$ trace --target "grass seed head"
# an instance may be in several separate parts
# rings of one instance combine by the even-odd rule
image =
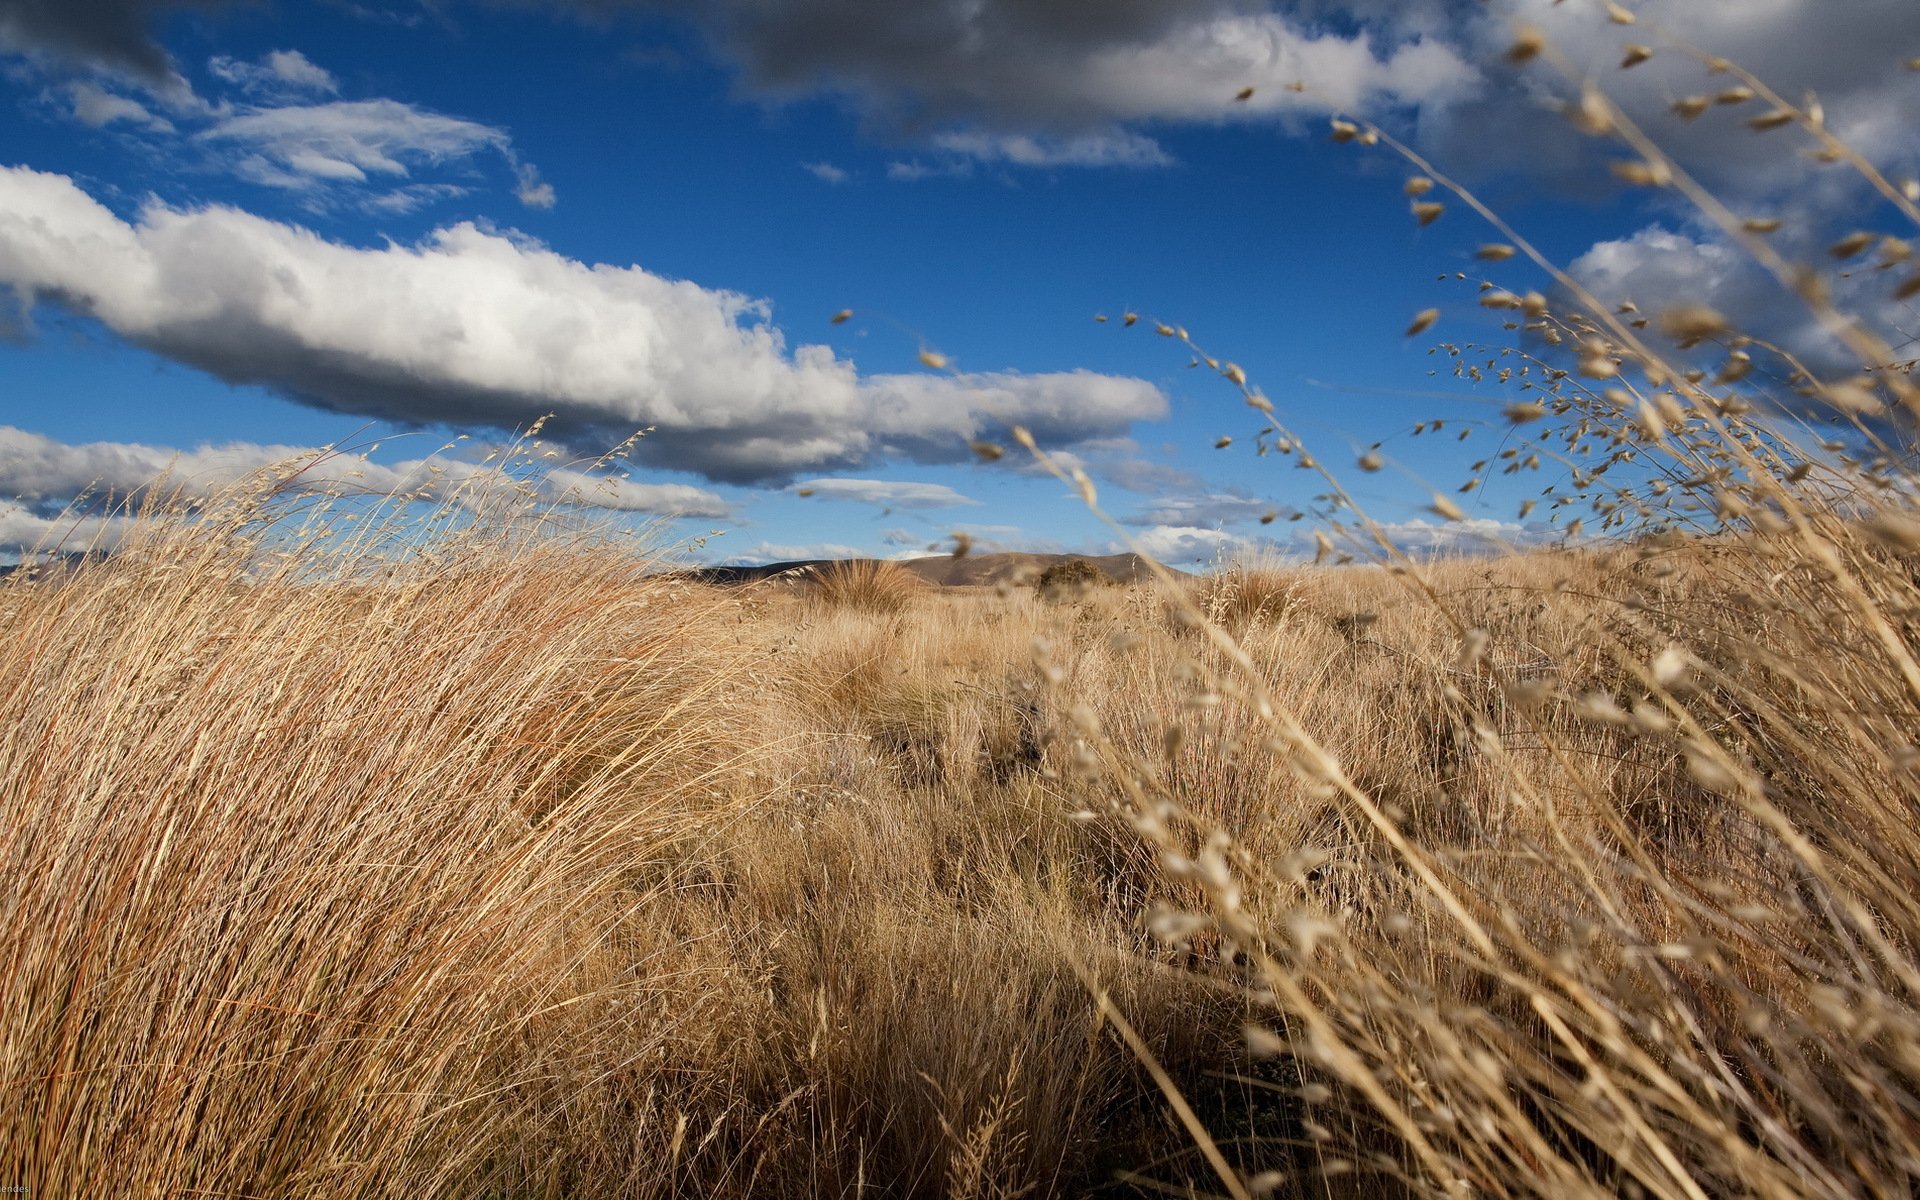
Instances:
[[[1685,346],[1725,333],[1731,326],[1723,314],[1709,306],[1698,304],[1670,307],[1659,315],[1659,327],[1664,334]]]
[[[1855,231],[1835,243],[1829,248],[1829,252],[1834,258],[1844,260],[1853,258],[1865,252],[1876,241],[1876,235],[1865,231]]]
[[[1525,23],[1516,29],[1514,38],[1506,54],[1508,61],[1516,65],[1529,63],[1545,49],[1546,37],[1543,31],[1537,26]]]

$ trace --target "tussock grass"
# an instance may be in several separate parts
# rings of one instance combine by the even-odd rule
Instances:
[[[1527,337],[1503,369],[1448,347],[1462,375],[1514,384],[1512,454],[1469,471],[1566,469],[1543,501],[1619,536],[1472,560],[1403,556],[1232,363],[1220,369],[1259,415],[1261,444],[1322,474],[1345,529],[1317,567],[1239,571],[1194,586],[1100,587],[1062,605],[1031,589],[934,593],[890,563],[847,564],[804,588],[715,589],[675,579],[542,513],[445,511],[423,521],[334,499],[279,500],[269,475],[186,517],[148,512],[114,555],[0,583],[0,1078],[0,1182],[44,1196],[1083,1195],[1097,1190],[1303,1196],[1909,1196],[1920,1181],[1920,538],[1910,428],[1915,386],[1862,328],[1849,335],[1875,372],[1801,384],[1792,398],[1734,388],[1759,352],[1715,314],[1672,303],[1660,325],[1728,355],[1714,375],[1647,339],[1654,321],[1586,302],[1569,279],[1563,300],[1484,290]],[[1644,180],[1686,181],[1595,91],[1571,115],[1632,145]],[[1444,196],[1451,185],[1416,156],[1409,196]],[[1840,414],[1808,440],[1790,432],[1810,401]],[[1818,122],[1741,78],[1792,124],[1827,140]],[[1511,59],[1551,64],[1551,46],[1526,32]],[[1338,141],[1393,140],[1343,117]]]
[[[853,559],[826,564],[814,571],[812,594],[819,604],[828,608],[842,607],[878,613],[897,613],[906,608],[915,598],[928,590],[927,584],[897,564],[881,560]]]

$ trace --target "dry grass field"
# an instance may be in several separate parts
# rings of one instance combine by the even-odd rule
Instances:
[[[704,584],[538,511],[440,513],[287,494],[268,476],[184,514],[155,509],[108,555],[0,585],[0,1184],[45,1200],[104,1197],[1189,1196],[1911,1197],[1920,1181],[1920,547],[1908,437],[1920,390],[1892,366],[1771,403],[1673,354],[1627,315],[1524,298],[1535,380],[1509,410],[1515,471],[1548,457],[1559,500],[1610,536],[1498,555],[1427,560],[1397,554],[1328,472],[1332,511],[1372,553],[1307,565],[1074,588],[939,587],[886,563],[823,569],[802,584]],[[1747,354],[1716,313],[1668,312],[1669,333]],[[1894,362],[1860,325],[1864,362]],[[1307,454],[1276,422],[1270,445]]]
[[[155,522],[109,560],[4,587],[5,989],[0,1164],[35,1195],[1074,1195],[1097,1191],[1232,1194],[1842,1195],[1903,1192],[1918,1168],[1913,940],[1920,931],[1913,570],[1864,519],[1808,514],[1793,529],[1420,564],[1312,568],[1157,587],[934,589],[889,567],[796,587],[714,587],[654,576],[632,554],[535,529],[467,530],[366,572],[374,538],[307,544],[255,520]]]

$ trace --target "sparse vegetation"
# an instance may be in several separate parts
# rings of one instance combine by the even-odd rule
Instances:
[[[1513,295],[1513,454],[1471,472],[1568,464],[1550,499],[1619,537],[1484,558],[1415,559],[1400,552],[1234,365],[1221,372],[1259,414],[1261,444],[1323,473],[1343,529],[1324,535],[1320,565],[1116,587],[1090,562],[1057,563],[1036,587],[937,591],[890,563],[845,563],[800,589],[732,589],[652,575],[631,554],[518,514],[406,527],[399,513],[339,534],[327,503],[272,501],[269,479],[180,517],[151,514],[113,557],[0,584],[0,962],[0,1182],[40,1197],[203,1194],[264,1196],[1071,1195],[1116,1191],[1301,1196],[1896,1196],[1920,1186],[1920,531],[1908,435],[1916,385],[1887,355],[1843,381],[1798,375],[1804,398],[1737,388],[1572,289],[1565,300]],[[1645,178],[1683,179],[1596,91],[1575,116],[1629,141]],[[1666,324],[1688,346],[1764,354],[1717,317],[1671,304]],[[1815,405],[1832,442],[1797,443],[1786,415]],[[1340,141],[1392,140],[1343,119]],[[1552,58],[1527,31],[1512,58]],[[1820,124],[1774,96],[1783,124]],[[1421,197],[1446,184],[1418,160]]]

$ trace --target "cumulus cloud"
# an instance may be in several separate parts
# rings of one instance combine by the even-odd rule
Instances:
[[[1224,561],[1244,556],[1258,548],[1256,539],[1245,538],[1217,529],[1177,525],[1152,525],[1132,536],[1131,543],[1115,542],[1108,552],[1136,550],[1164,563],[1180,567]]]
[[[901,5],[889,0],[839,0],[823,4],[778,5],[746,0],[668,3],[705,28],[760,91],[789,94],[825,89],[848,96],[870,115],[895,123],[978,125],[990,131],[1088,130],[1136,120],[1215,120],[1231,115],[1312,112],[1382,103],[1422,103],[1462,89],[1475,74],[1446,44],[1421,36],[1377,45],[1378,31],[1315,29],[1247,0],[1200,0],[1172,6],[1153,0],[1120,0],[1096,5],[1055,0],[985,0],[963,5]],[[1243,85],[1257,90],[1237,107],[1228,103]],[[608,0],[577,0],[577,8],[605,9]]]
[[[24,553],[36,551],[49,555],[71,554],[86,551],[109,551],[120,543],[131,523],[127,517],[78,514],[48,516],[18,504],[0,501],[0,561],[19,559]]]
[[[830,184],[837,185],[849,182],[851,177],[848,171],[830,162],[818,161],[800,164],[803,169],[821,181]]]
[[[1488,518],[1469,518],[1457,521],[1436,522],[1425,518],[1414,518],[1406,521],[1382,523],[1381,531],[1391,543],[1406,553],[1417,556],[1445,554],[1485,554],[1551,540],[1555,533],[1544,526],[1529,526]],[[1374,553],[1371,538],[1361,544],[1370,553]]]
[[[979,502],[945,485],[921,482],[844,478],[824,478],[803,481],[798,489],[822,498],[844,500],[890,509],[926,509],[975,505]]]
[[[1869,365],[1827,329],[1797,296],[1783,288],[1744,251],[1715,232],[1692,229],[1683,232],[1657,225],[1596,244],[1570,264],[1569,273],[1605,305],[1633,302],[1648,312],[1685,304],[1703,304],[1724,314],[1735,329],[1757,333],[1790,351],[1813,370],[1825,375],[1852,375]],[[1916,319],[1912,303],[1895,300],[1891,288],[1907,274],[1875,268],[1873,255],[1847,277],[1831,279],[1830,286],[1839,308],[1856,316],[1893,346],[1911,345],[1911,329]],[[1808,229],[1780,237],[1790,260],[1815,261],[1826,253]],[[1755,350],[1756,379],[1784,380],[1793,370],[1767,352]],[[1723,352],[1708,345],[1694,355],[1700,359]]]
[[[421,243],[364,249],[325,240],[309,231],[220,206],[185,212],[151,204],[130,224],[60,176],[11,167],[0,171],[0,280],[21,294],[88,315],[137,344],[235,383],[262,385],[316,407],[407,423],[516,428],[552,411],[555,431],[589,452],[619,443],[638,428],[656,427],[637,452],[649,461],[732,481],[765,480],[903,455],[933,461],[963,458],[967,441],[1010,421],[1024,424],[1050,445],[1119,436],[1135,422],[1166,416],[1166,397],[1142,380],[1086,373],[863,376],[825,345],[788,346],[761,301],[628,267],[586,264],[514,236],[462,224],[438,230]]]
[[[1671,118],[1667,108],[1683,95],[1715,95],[1738,81],[1708,72],[1678,47],[1691,44],[1752,71],[1785,97],[1819,96],[1831,130],[1884,167],[1910,171],[1920,160],[1920,148],[1910,136],[1910,115],[1920,100],[1920,78],[1902,66],[1920,40],[1920,7],[1905,0],[1770,0],[1763,4],[1700,3],[1696,0],[1636,0],[1637,27],[1612,25],[1597,5],[1554,5],[1538,0],[1494,0],[1477,11],[1450,18],[1447,37],[1478,62],[1495,60],[1522,20],[1539,26],[1581,79],[1591,79],[1692,169],[1739,200],[1765,198],[1784,186],[1803,190],[1808,167],[1795,151],[1806,143],[1790,133],[1756,134],[1744,127],[1759,105],[1716,106],[1691,124]],[[1558,111],[1572,86],[1542,63],[1524,70],[1493,70],[1479,91],[1436,113],[1421,133],[1436,152],[1453,165],[1518,169],[1533,177],[1555,171],[1587,181],[1596,154],[1611,144],[1574,135]],[[1618,68],[1627,42],[1645,42],[1655,50],[1652,59],[1626,72]]]

